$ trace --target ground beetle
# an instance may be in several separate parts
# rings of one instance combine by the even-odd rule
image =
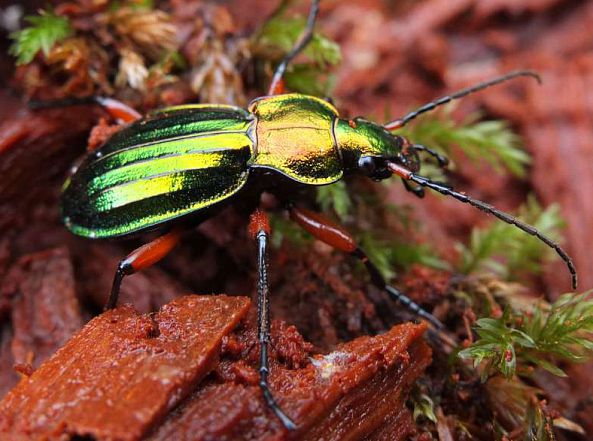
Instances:
[[[87,99],[103,106],[114,117],[127,124],[82,161],[65,183],[62,198],[63,221],[73,233],[90,238],[110,238],[127,236],[155,228],[176,226],[164,235],[138,249],[122,260],[117,270],[106,308],[115,308],[122,278],[151,265],[166,255],[180,239],[180,229],[175,221],[191,219],[194,224],[211,215],[215,210],[235,202],[246,189],[253,186],[257,171],[265,171],[270,181],[283,180],[297,185],[314,186],[333,184],[348,174],[361,173],[377,181],[396,175],[404,180],[407,188],[421,198],[426,187],[474,206],[538,238],[554,249],[567,264],[575,288],[577,276],[572,261],[559,245],[541,234],[534,228],[491,206],[417,174],[420,168],[418,152],[430,154],[444,167],[448,160],[435,152],[392,133],[420,114],[473,92],[519,76],[538,76],[530,71],[518,71],[460,91],[423,106],[400,119],[381,125],[359,118],[348,120],[339,118],[337,110],[325,100],[301,94],[283,94],[283,76],[288,64],[310,42],[320,0],[313,0],[306,29],[274,73],[268,96],[253,100],[247,110],[233,106],[210,104],[187,105],[165,108],[142,118],[136,111],[112,99],[95,97]],[[361,260],[367,269],[374,284],[421,317],[441,328],[440,322],[386,282],[377,269],[347,231],[320,215],[289,204],[290,217],[316,238]],[[258,245],[258,330],[260,349],[260,385],[267,403],[287,429],[295,429],[295,425],[277,404],[269,388],[268,348],[270,328],[266,252],[270,231],[266,214],[259,209],[252,215],[249,232]],[[274,191],[274,185],[260,190]]]

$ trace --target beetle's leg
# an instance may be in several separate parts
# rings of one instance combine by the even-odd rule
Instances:
[[[409,182],[409,181],[402,179],[402,182],[404,186],[407,191],[412,193],[419,198],[424,198],[425,194],[424,188],[420,186],[412,186]]]
[[[572,287],[576,290],[577,284],[577,274],[576,269],[572,260],[559,244],[542,234],[534,227],[484,202],[470,197],[463,193],[456,191],[452,188],[441,183],[435,182],[425,177],[416,174],[404,167],[396,163],[388,162],[387,167],[393,174],[402,178],[413,182],[421,186],[429,188],[446,196],[451,196],[461,202],[466,203],[494,216],[507,223],[515,226],[526,233],[536,237],[543,242],[557,253],[565,263],[571,275]]]
[[[486,88],[509,80],[521,76],[526,76],[534,78],[541,84],[541,78],[535,72],[529,71],[515,71],[508,74],[501,76],[492,79],[464,89],[449,95],[440,98],[432,102],[426,104],[398,119],[389,122],[384,125],[385,128],[390,131],[398,129],[402,127],[421,114],[432,110],[439,106],[448,103],[453,100],[457,99]]]
[[[279,407],[270,390],[268,380],[269,373],[268,356],[268,346],[270,342],[270,319],[269,296],[269,287],[267,275],[267,269],[266,252],[268,240],[270,233],[270,228],[268,216],[262,211],[258,209],[251,216],[249,226],[249,234],[257,242],[258,254],[258,283],[257,287],[258,295],[257,303],[258,311],[258,337],[260,349],[259,374],[260,378],[259,385],[261,389],[267,405],[275,414],[279,418],[286,429],[291,430],[296,429],[296,425]]]
[[[122,260],[118,265],[109,297],[104,308],[105,310],[114,308],[117,304],[121,283],[124,277],[149,267],[163,258],[171,251],[180,240],[181,234],[181,230],[173,230],[168,233],[159,237],[135,250]]]
[[[118,100],[112,98],[95,96],[91,96],[87,97],[74,97],[57,100],[39,101],[35,101],[33,100],[28,103],[29,108],[33,109],[54,108],[82,105],[97,104],[103,107],[109,114],[114,119],[121,123],[127,123],[132,122],[141,118],[141,114],[131,107]]]
[[[269,88],[268,95],[276,95],[284,92],[284,84],[283,77],[289,63],[306,47],[313,37],[313,31],[318,13],[319,9],[319,0],[312,0],[310,11],[308,17],[306,26],[303,32],[295,43],[293,47],[277,67],[274,74]]]
[[[423,145],[417,144],[415,144],[411,146],[411,148],[419,152],[425,152],[427,153],[437,160],[439,167],[443,168],[445,167],[449,164],[449,160],[446,156],[442,155],[434,150],[427,147]]]
[[[404,294],[395,288],[388,285],[378,269],[359,246],[348,232],[343,228],[321,214],[300,208],[290,207],[290,213],[291,219],[316,238],[329,245],[353,256],[360,260],[365,266],[370,276],[372,283],[378,288],[387,292],[394,300],[398,301],[415,314],[427,320],[439,329],[443,327],[442,323],[435,317],[423,309]]]

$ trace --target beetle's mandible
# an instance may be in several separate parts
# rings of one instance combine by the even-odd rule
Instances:
[[[180,225],[195,224],[226,205],[235,203],[242,193],[251,190],[274,192],[274,180],[301,186],[329,185],[349,174],[362,174],[374,180],[382,180],[395,175],[403,180],[407,189],[422,197],[428,188],[472,205],[538,238],[556,251],[567,265],[572,276],[572,285],[576,288],[576,271],[570,258],[560,246],[530,226],[491,206],[420,175],[419,154],[430,154],[444,167],[448,160],[432,150],[393,133],[415,117],[440,105],[495,84],[520,76],[539,77],[530,71],[518,71],[460,91],[423,106],[400,119],[381,125],[361,118],[341,119],[336,109],[326,101],[312,96],[283,93],[283,76],[289,63],[310,42],[320,0],[313,0],[306,29],[276,70],[268,96],[255,99],[246,109],[226,105],[206,104],[176,106],[157,111],[143,118],[132,109],[112,99],[95,97],[84,100],[100,104],[113,116],[126,124],[100,147],[89,153],[65,183],[62,196],[62,213],[65,224],[73,233],[90,238],[123,237],[161,227],[172,228],[164,235],[128,255],[119,265],[106,308],[116,307],[122,277],[151,265],[166,255],[180,239]],[[321,215],[296,206],[292,201],[284,201],[292,219],[318,239],[361,260],[367,269],[372,283],[419,316],[440,327],[440,322],[386,282],[376,267],[346,230]],[[265,213],[257,210],[251,218],[250,233],[258,246],[258,327],[260,350],[260,384],[265,400],[287,429],[295,429],[296,425],[276,401],[269,387],[268,349],[270,329],[266,253],[270,232]],[[262,170],[267,172],[270,189],[255,181]]]

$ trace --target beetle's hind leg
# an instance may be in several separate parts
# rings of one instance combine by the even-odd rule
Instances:
[[[357,258],[363,263],[369,274],[372,282],[376,287],[387,292],[391,298],[401,303],[408,309],[415,314],[425,319],[439,329],[443,327],[442,323],[435,317],[423,309],[400,291],[393,287],[388,285],[376,265],[372,262],[347,231],[321,214],[298,208],[292,207],[289,208],[291,219],[293,220],[316,238],[331,246],[347,253]]]
[[[159,237],[135,250],[122,260],[118,265],[109,297],[104,307],[105,311],[116,307],[119,295],[121,283],[124,277],[147,268],[160,260],[170,252],[180,240],[181,234],[181,230],[172,230],[171,232]]]
[[[142,116],[138,111],[124,103],[115,99],[106,97],[94,97],[96,103],[103,107],[107,111],[111,117],[120,123],[126,124],[127,123],[133,122],[141,118]]]
[[[283,93],[285,89],[283,77],[289,64],[310,42],[313,36],[313,32],[319,9],[319,4],[320,0],[312,0],[311,6],[308,17],[306,26],[303,32],[299,37],[292,48],[277,67],[274,74],[269,88],[268,95],[275,95]]]
[[[267,245],[270,233],[269,219],[265,213],[260,210],[256,210],[251,217],[249,227],[249,233],[252,238],[256,240],[258,251],[258,283],[257,288],[258,296],[257,300],[258,314],[258,337],[260,349],[260,363],[259,372],[260,380],[259,385],[261,389],[267,405],[276,415],[279,418],[286,429],[291,430],[297,429],[294,422],[286,415],[278,405],[270,390],[268,380],[269,373],[268,354],[268,346],[270,342],[270,319],[269,296],[269,287],[267,275],[267,264],[266,257]]]
[[[85,97],[73,97],[55,100],[42,101],[30,100],[27,107],[34,110],[41,109],[46,109],[66,107],[82,105],[91,105],[95,104],[100,106],[106,110],[112,118],[121,123],[129,123],[137,120],[141,118],[141,114],[133,108],[122,102],[112,98],[97,96],[89,96]]]

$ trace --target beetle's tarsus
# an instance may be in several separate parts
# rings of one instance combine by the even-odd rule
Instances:
[[[268,347],[270,340],[270,326],[269,287],[267,273],[267,262],[266,255],[269,232],[269,221],[264,211],[258,210],[251,217],[249,228],[250,235],[256,240],[258,251],[258,277],[257,290],[258,294],[257,298],[258,318],[258,337],[260,348],[260,363],[259,372],[260,378],[259,385],[267,405],[275,414],[280,420],[287,430],[292,430],[296,429],[296,425],[281,409],[274,398],[269,386],[268,379],[269,372]]]
[[[405,306],[411,311],[422,318],[428,321],[436,328],[440,330],[444,328],[444,325],[435,317],[431,314],[426,311],[404,294],[400,291],[393,287],[389,285],[385,285],[385,291],[395,300],[399,302]]]
[[[351,254],[363,263],[371,277],[372,283],[378,288],[387,292],[393,300],[397,301],[403,305],[414,314],[425,319],[435,326],[438,330],[444,328],[444,326],[439,320],[397,289],[387,284],[381,273],[374,263],[370,260],[365,252],[360,248],[358,248]]]
[[[75,106],[82,105],[90,105],[99,104],[96,96],[86,96],[84,97],[70,97],[58,99],[44,100],[29,100],[27,103],[27,107],[32,110],[36,110],[58,108]]]
[[[132,266],[127,257],[125,259],[119,262],[114,278],[111,291],[107,301],[104,306],[104,310],[114,309],[117,305],[118,300],[122,281],[125,276],[128,275],[133,274],[134,271]]]
[[[449,159],[445,156],[439,153],[432,149],[420,144],[415,144],[410,147],[415,150],[419,152],[426,152],[437,160],[438,166],[442,168],[446,167],[449,163]]]
[[[259,386],[262,391],[265,401],[268,406],[274,413],[279,419],[287,430],[292,431],[296,430],[296,425],[281,409],[276,402],[269,388],[267,381],[260,381]],[[260,378],[264,378],[262,377],[263,373],[260,369]]]
[[[405,189],[415,195],[416,197],[420,198],[424,198],[425,194],[424,188],[420,186],[412,186],[407,180],[403,179],[402,179]]]

